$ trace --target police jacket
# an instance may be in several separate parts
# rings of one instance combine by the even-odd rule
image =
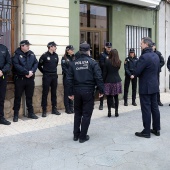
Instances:
[[[13,58],[12,56],[12,60],[14,75],[23,76],[28,75],[30,70],[31,71],[34,73],[36,72],[38,66],[38,62],[34,53],[30,50],[26,53],[23,52],[20,48],[21,47],[17,48],[15,52]]]
[[[161,73],[161,68],[164,66],[165,62],[163,57],[161,53],[162,52],[160,52],[156,50],[154,52],[159,56],[160,62],[160,71]]]
[[[10,55],[8,50],[7,47],[1,44],[0,45],[0,69],[3,73],[5,75],[10,71],[11,61]]]
[[[168,57],[167,66],[167,67],[170,72],[170,56]]]
[[[54,51],[52,55],[48,50],[47,52],[46,52],[40,57],[38,65],[38,69],[39,69],[41,73],[46,74],[57,74],[57,68],[59,59],[58,58],[58,53],[57,55]]]
[[[125,71],[125,75],[131,77],[129,76],[134,75],[134,70],[136,66],[138,59],[135,55],[134,57],[128,56],[125,60],[124,67]]]
[[[103,73],[104,66],[106,59],[106,57],[107,59],[109,54],[105,51],[107,50],[104,50],[101,54],[100,52],[99,59],[99,64],[102,71]]]
[[[109,59],[107,59],[104,66],[103,75],[103,79],[104,83],[116,83],[121,82],[121,77],[120,79],[119,71],[120,67],[114,67],[111,63]]]
[[[137,77],[139,77],[139,94],[151,94],[159,92],[158,74],[159,72],[160,62],[159,58],[157,54],[153,52],[152,48],[148,48],[150,47],[143,49],[142,53],[137,63],[136,70],[135,68],[134,72]]]
[[[70,65],[67,77],[69,87],[70,91],[69,92],[69,96],[73,95],[73,91],[76,90],[94,90],[96,85],[98,86],[99,90],[99,91],[102,95],[104,92],[104,86],[100,68],[98,64],[95,60],[91,58],[87,55],[85,54],[81,54],[81,56],[70,63]]]
[[[74,54],[73,56],[67,55],[65,56],[63,56],[61,60],[62,73],[64,78],[65,78],[68,72],[69,67],[70,65],[70,61],[71,63],[74,59]]]

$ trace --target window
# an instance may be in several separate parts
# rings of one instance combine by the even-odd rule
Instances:
[[[151,30],[152,29],[143,27],[131,26],[126,26],[126,56],[128,56],[129,50],[130,48],[134,48],[135,50],[136,55],[138,58],[141,54],[141,52],[140,43],[142,38],[145,37],[151,37]]]

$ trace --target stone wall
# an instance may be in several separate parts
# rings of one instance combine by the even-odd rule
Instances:
[[[14,95],[14,84],[8,84],[7,88],[5,101],[4,108],[5,117],[8,118],[13,116],[13,111]],[[42,112],[41,103],[42,91],[42,87],[40,86],[36,86],[34,92],[33,100],[34,112],[36,113],[40,113]],[[62,109],[64,108],[63,99],[63,85],[59,84],[57,90],[57,107],[58,109]],[[51,111],[51,93],[49,92],[48,98],[47,102],[48,101],[47,111]],[[22,99],[21,101],[21,107],[19,112],[19,116],[22,117],[23,115]]]

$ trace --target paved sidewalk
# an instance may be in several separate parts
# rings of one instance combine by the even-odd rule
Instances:
[[[160,107],[161,117],[161,136],[159,137],[152,135],[150,139],[135,137],[134,132],[143,130],[142,129],[141,113],[139,103],[139,99],[137,100],[138,106],[136,107],[131,105],[130,102],[128,107],[123,106],[123,101],[120,101],[119,117],[117,119],[114,115],[110,118],[107,117],[107,108],[105,103],[104,111],[99,111],[98,108],[99,103],[96,102],[91,123],[89,130],[90,140],[82,144],[72,141],[73,121],[74,115],[65,114],[62,110],[62,115],[58,116],[50,114],[46,118],[42,118],[40,113],[38,120],[32,120],[25,118],[19,119],[19,123],[13,123],[9,126],[0,125],[0,170],[169,170],[170,168],[170,107],[168,106],[170,102],[170,93],[162,93],[161,98],[164,106]],[[115,112],[113,108],[111,112]]]

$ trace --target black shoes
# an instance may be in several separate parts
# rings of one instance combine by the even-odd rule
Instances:
[[[124,102],[124,106],[128,106],[128,103],[126,102]]]
[[[52,114],[59,115],[62,113],[58,112],[56,107],[53,107],[52,110]]]
[[[158,102],[159,107],[160,106],[162,106],[164,105],[160,102]]]
[[[157,136],[160,136],[160,131],[159,130],[155,130],[151,129],[151,133],[152,133]]]
[[[111,115],[111,111],[108,111],[108,116],[110,119]]]
[[[136,102],[132,102],[133,107],[134,106],[137,106]]]
[[[0,124],[6,125],[10,125],[12,123],[8,121],[3,117],[1,118],[0,119]]]
[[[43,110],[42,115],[42,117],[46,117],[46,110]]]
[[[71,113],[74,113],[74,109],[70,109]]]
[[[65,110],[65,111],[67,114],[71,114],[73,113],[69,110]]]
[[[89,140],[90,139],[89,134],[88,136],[87,134],[85,139],[79,139],[79,143],[83,143]]]
[[[13,122],[18,122],[18,116],[16,115],[14,115],[13,120]]]
[[[103,105],[99,105],[99,110],[103,110]]]
[[[150,138],[150,134],[146,134],[141,132],[136,132],[135,135],[139,137]]]
[[[119,116],[118,111],[119,110],[115,110],[115,117],[118,117]]]
[[[28,118],[37,119],[39,118],[33,113],[28,113]]]
[[[73,139],[74,141],[78,141],[79,137],[78,136],[74,136]]]

